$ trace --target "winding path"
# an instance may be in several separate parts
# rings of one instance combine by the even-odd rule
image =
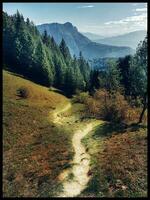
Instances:
[[[61,197],[74,197],[80,194],[85,188],[90,178],[90,176],[88,176],[88,173],[90,169],[90,155],[86,152],[85,148],[82,144],[81,141],[85,136],[87,134],[98,124],[90,123],[82,130],[77,130],[74,134],[73,138],[72,139],[72,143],[74,148],[75,154],[72,163],[73,163],[73,167],[71,169],[68,173],[72,173],[73,174],[73,178],[70,180],[67,179],[67,176],[63,183],[63,188],[64,188],[63,192],[58,196]]]
[[[99,121],[94,121],[85,125],[85,127],[81,129],[75,131],[74,136],[73,134],[72,142],[75,154],[72,162],[72,168],[69,170],[64,170],[60,175],[60,177],[63,177],[62,183],[63,185],[63,193],[62,191],[59,195],[59,197],[74,197],[78,195],[86,188],[87,184],[90,179],[90,176],[88,176],[88,173],[90,169],[90,155],[86,152],[85,148],[82,144],[81,141],[88,133],[92,131],[92,129],[100,123]],[[54,113],[54,122],[59,124],[63,124],[61,122],[63,117],[59,115],[65,112],[72,107],[70,103],[61,110]],[[68,179],[69,174],[72,174],[72,178]]]
[[[60,115],[65,112],[71,108],[71,103],[69,102],[65,107],[60,110],[54,111],[53,116],[53,122],[57,124],[63,124],[61,123],[61,119],[62,117]]]

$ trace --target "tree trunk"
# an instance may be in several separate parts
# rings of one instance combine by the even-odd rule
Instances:
[[[147,107],[147,101],[145,100],[147,100],[146,96],[145,98],[142,111],[140,115],[138,124],[142,123],[142,122],[144,115],[145,112]]]
[[[142,123],[143,118],[146,108],[145,104],[142,111],[143,112],[141,112],[138,124]]]

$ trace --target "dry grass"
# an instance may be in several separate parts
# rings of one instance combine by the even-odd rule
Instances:
[[[112,197],[116,197],[120,196],[127,197],[147,197],[147,135],[145,129],[140,130],[131,132],[132,131],[128,131],[120,135],[114,135],[106,141],[105,147],[102,153],[99,157],[99,161],[98,162],[102,172],[101,172],[107,181],[108,183],[108,195]]]
[[[147,197],[147,128],[131,127],[126,129],[120,128],[111,127],[111,124],[105,124],[99,127],[92,133],[88,137],[84,139],[84,143],[89,150],[92,158],[91,163],[93,177],[90,182],[87,188],[80,196],[95,197]]]
[[[4,98],[10,98],[13,100],[17,100],[21,99],[16,95],[18,89],[22,87],[27,89],[29,93],[29,96],[25,102],[30,104],[31,105],[42,107],[43,106],[47,106],[52,109],[59,104],[59,106],[63,105],[63,104],[68,102],[67,98],[66,98],[62,95],[52,91],[49,91],[49,88],[36,84],[28,80],[26,80],[18,76],[12,76],[14,75],[9,72],[5,71],[3,71],[3,85],[4,91],[3,89],[4,95],[3,93]]]
[[[3,193],[4,197],[46,197],[53,196],[60,188],[58,177],[63,168],[69,167],[69,162],[73,155],[71,142],[71,133],[64,128],[56,127],[53,123],[49,121],[48,114],[57,107],[63,106],[69,101],[64,96],[48,90],[48,88],[40,86],[24,79],[10,74],[4,70],[3,77]],[[25,99],[19,98],[16,94],[16,90],[22,86],[28,88],[29,92],[29,96]]]

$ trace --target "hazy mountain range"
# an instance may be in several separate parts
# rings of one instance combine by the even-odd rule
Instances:
[[[121,46],[120,47],[111,45],[107,45],[94,42],[89,39],[78,31],[78,29],[69,22],[62,24],[56,23],[44,24],[36,26],[41,34],[46,30],[49,35],[54,37],[54,38],[58,45],[61,41],[63,37],[72,55],[74,54],[77,56],[78,56],[80,51],[82,51],[83,56],[87,59],[99,58],[106,57],[122,57],[129,54],[133,54],[134,52],[133,48]]]
[[[105,37],[101,35],[96,34],[88,32],[81,32],[82,34],[88,38],[93,41],[101,39],[104,39]]]
[[[134,49],[136,49],[136,48],[138,44],[141,40],[143,41],[145,37],[147,32],[143,30],[139,31],[136,31],[121,35],[110,37],[104,38],[103,39],[101,35],[98,39],[93,39],[93,41],[94,41],[101,44],[105,44],[119,46],[126,46],[130,47]]]

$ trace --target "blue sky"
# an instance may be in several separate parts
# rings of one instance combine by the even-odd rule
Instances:
[[[25,18],[29,17],[36,25],[44,23],[49,23],[56,22],[61,23],[70,22],[77,27],[79,31],[84,32],[89,32],[105,36],[109,36],[122,34],[133,31],[140,30],[147,30],[147,3],[3,3],[3,10],[7,12],[7,13],[11,15],[15,13],[17,9],[23,14]]]

